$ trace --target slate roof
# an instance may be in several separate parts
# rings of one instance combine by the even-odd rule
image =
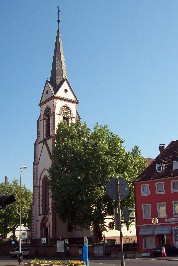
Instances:
[[[178,161],[178,140],[174,141],[172,141],[151,163],[140,175],[135,181],[136,182],[147,181],[152,180],[165,178],[178,176],[178,169],[174,170],[173,169],[173,161],[176,160]],[[161,163],[164,165],[164,169],[163,172],[159,173],[156,170],[156,164],[158,164]]]
[[[63,79],[67,78],[67,74],[65,61],[63,49],[62,42],[60,35],[59,29],[58,27],[57,33],[55,45],[53,60],[52,65],[51,75],[50,79],[50,83],[53,87],[55,92],[56,87],[63,81]]]
[[[48,82],[52,87],[55,95],[61,87],[64,82],[67,81],[68,84],[73,93],[75,98],[76,98],[76,103],[80,103],[79,102],[68,80],[66,67],[64,54],[61,36],[60,33],[59,24],[60,20],[58,18],[58,27],[55,44],[53,59],[51,73],[50,80],[46,82]]]

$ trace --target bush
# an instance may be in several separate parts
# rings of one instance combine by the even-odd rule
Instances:
[[[60,261],[56,260],[52,261],[48,260],[32,259],[34,260],[30,260],[29,263],[32,264],[40,264],[38,265],[43,264],[55,265],[70,266],[78,266],[85,265],[85,262],[83,261],[69,261],[71,260],[67,261]]]

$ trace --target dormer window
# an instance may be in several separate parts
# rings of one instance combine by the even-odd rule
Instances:
[[[164,170],[164,164],[162,160],[158,158],[156,161],[156,172],[158,173],[162,173]]]
[[[164,171],[164,167],[163,163],[157,163],[156,165],[156,169],[157,173],[162,173]]]
[[[173,160],[173,170],[177,170],[178,168],[178,157],[175,157]]]

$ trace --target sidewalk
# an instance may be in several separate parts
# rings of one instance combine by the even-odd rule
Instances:
[[[178,261],[178,256],[176,257],[177,256],[173,257],[150,257],[150,259],[157,260],[171,261]],[[148,259],[148,258],[147,257],[147,259]]]

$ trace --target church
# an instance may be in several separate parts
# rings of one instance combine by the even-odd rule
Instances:
[[[72,243],[83,243],[84,239],[92,237],[92,231],[76,227],[72,230],[64,223],[59,219],[52,201],[52,195],[49,186],[49,172],[52,162],[52,156],[55,146],[55,137],[58,124],[62,122],[71,123],[81,119],[78,112],[78,104],[79,102],[68,80],[60,30],[59,9],[58,11],[57,30],[50,79],[46,81],[44,86],[39,104],[40,108],[40,114],[37,121],[37,136],[34,145],[33,179],[33,202],[32,209],[31,232],[31,240],[33,245],[38,246],[45,244],[46,246],[53,245],[58,245],[59,242]],[[107,217],[106,222],[106,228],[102,231],[104,239],[115,239],[117,243],[119,231],[109,229],[109,225],[112,220],[112,217]],[[125,225],[123,229],[123,235],[132,240],[135,239],[135,227],[128,230]]]
[[[78,111],[78,100],[68,80],[64,55],[60,31],[59,8],[58,10],[57,31],[51,72],[50,79],[46,80],[39,104],[40,108],[40,114],[37,123],[37,137],[34,146],[33,178],[33,195],[32,218],[31,237],[32,243],[37,244],[43,243],[48,244],[56,244],[56,241],[60,239],[78,239],[90,236],[90,232],[86,230],[82,230],[79,228],[72,231],[68,230],[67,225],[62,222],[57,215],[52,201],[52,196],[50,191],[48,177],[49,179],[49,168],[51,167],[53,150],[55,146],[55,136],[58,124],[63,121],[69,124],[80,119]]]

